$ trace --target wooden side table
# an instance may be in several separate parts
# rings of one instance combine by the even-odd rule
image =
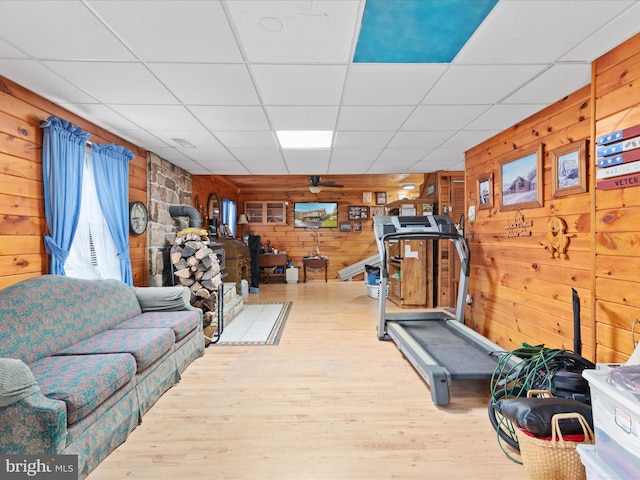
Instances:
[[[279,253],[277,254],[261,254],[259,260],[261,281],[268,283],[271,277],[279,277],[284,279],[285,275],[288,258],[286,253]],[[283,273],[273,273],[275,268],[281,268]]]
[[[327,258],[309,257],[311,258],[303,258],[303,282],[306,282],[307,274],[307,268],[315,270],[324,270],[325,278],[325,282],[327,282],[328,260]]]

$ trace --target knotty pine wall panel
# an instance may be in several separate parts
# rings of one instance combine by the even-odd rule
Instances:
[[[589,192],[558,198],[552,198],[550,151],[561,146],[590,138],[590,87],[585,87],[467,152],[465,165],[467,206],[477,206],[477,178],[482,175],[493,173],[493,207],[476,211],[476,220],[466,225],[471,254],[470,292],[473,302],[468,308],[469,325],[492,340],[509,349],[519,348],[523,343],[544,344],[550,347],[573,349],[573,312],[572,287],[580,296],[580,327],[583,356],[592,357],[594,348],[591,315],[592,298],[591,287],[591,201]],[[520,151],[543,144],[543,166],[538,179],[542,183],[543,203],[541,207],[522,209],[525,221],[531,220],[530,236],[508,237],[505,225],[515,219],[516,211],[501,211],[500,167],[502,161]],[[548,219],[556,215],[565,220],[570,241],[567,259],[551,258],[547,245]]]
[[[640,265],[640,187],[628,187],[611,190],[594,190],[594,213],[595,235],[594,248],[595,262],[595,316],[598,360],[612,362],[621,362],[626,360],[633,350],[633,342],[640,340],[640,328],[635,339],[632,336],[632,327],[634,320],[640,318],[640,298],[637,272]],[[593,89],[595,93],[595,137],[640,124],[640,34],[632,38],[593,63]]]
[[[40,126],[51,114],[71,122],[91,134],[90,141],[98,143],[115,143],[129,148],[135,155],[129,166],[130,178],[129,199],[147,202],[146,151],[120,138],[0,76],[0,289],[30,277],[46,274],[49,270],[49,259],[44,247],[43,236],[47,230],[44,211],[41,156],[42,152],[42,131]],[[145,286],[148,278],[146,239],[144,235],[139,237],[130,236],[134,285]]]

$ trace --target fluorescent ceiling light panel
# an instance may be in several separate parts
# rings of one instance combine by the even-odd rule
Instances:
[[[282,149],[327,149],[331,148],[333,137],[333,131],[275,131],[279,142]]]
[[[373,63],[450,63],[496,4],[497,0],[367,0],[365,6],[359,37],[354,56],[354,62]]]

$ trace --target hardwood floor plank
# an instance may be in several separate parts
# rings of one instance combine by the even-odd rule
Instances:
[[[302,284],[261,284],[259,294],[250,294],[248,302],[294,301],[280,343],[275,346],[212,346],[184,372],[181,382],[162,396],[127,440],[90,475],[88,480],[141,479],[165,480],[188,479],[368,480],[413,479],[507,479],[523,477],[523,468],[507,459],[499,448],[487,416],[488,386],[485,382],[453,382],[452,401],[447,407],[434,406],[427,386],[392,342],[379,342],[376,335],[377,301],[367,296],[363,282],[313,281]]]

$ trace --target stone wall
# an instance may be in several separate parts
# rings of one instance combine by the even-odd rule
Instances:
[[[174,205],[185,205],[192,206],[192,177],[190,173],[150,152],[147,165],[148,177],[149,199],[148,203],[149,217],[148,231],[149,241],[149,286],[163,286],[172,285],[172,274],[168,254],[176,236],[177,232],[188,227],[188,221],[187,217],[176,219],[169,214],[169,206]]]

